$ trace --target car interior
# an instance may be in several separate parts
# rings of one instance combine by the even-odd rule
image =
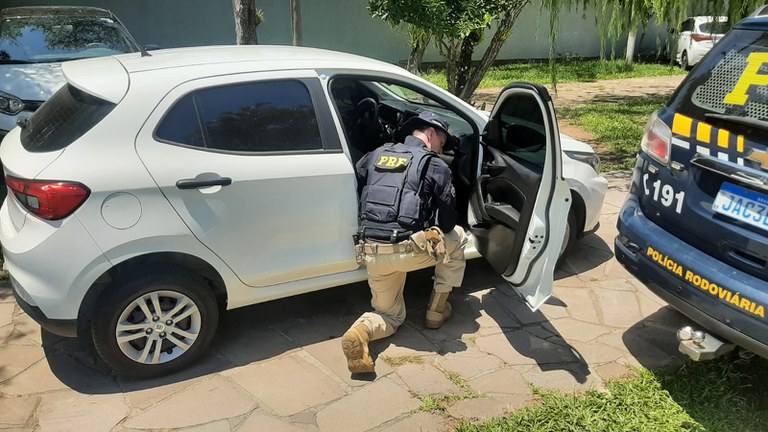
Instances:
[[[461,224],[472,232],[476,239],[475,244],[496,270],[504,274],[513,274],[524,243],[525,235],[516,235],[517,229],[525,229],[530,221],[541,179],[547,149],[543,113],[534,95],[520,93],[508,97],[494,119],[490,121],[484,133],[479,137],[468,122],[448,107],[415,90],[393,83],[379,82],[353,77],[337,77],[332,80],[330,86],[331,94],[344,127],[353,164],[370,151],[389,142],[402,142],[405,136],[402,126],[408,119],[426,110],[432,111],[443,117],[449,124],[449,132],[459,141],[457,148],[440,155],[453,171],[458,209],[466,209],[472,205],[475,222],[470,226],[468,212],[459,210]],[[475,177],[477,139],[484,148],[481,178]]]

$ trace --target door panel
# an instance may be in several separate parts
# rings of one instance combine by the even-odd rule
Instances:
[[[570,192],[561,172],[562,159],[554,110],[547,90],[540,86],[524,82],[508,86],[497,100],[484,136],[478,176],[470,201],[473,224],[470,229],[474,236],[477,249],[489,262],[521,295],[533,310],[537,309],[551,295],[554,269],[565,232],[565,225],[570,204]]]
[[[265,286],[357,269],[351,235],[357,231],[356,187],[352,165],[338,146],[338,135],[322,117],[331,113],[324,98],[316,97],[323,92],[314,74],[308,70],[288,73],[263,73],[211,78],[189,82],[173,90],[160,104],[137,137],[136,150],[163,193],[196,237],[223,260],[246,285]],[[255,96],[251,107],[231,109],[233,89],[268,93],[275,91],[277,82],[302,83],[311,96],[309,103],[297,108],[288,105],[289,95]],[[189,112],[212,116],[216,108],[224,114],[211,121],[202,116],[202,133],[197,133],[196,122],[182,121]],[[297,121],[291,114],[303,110],[318,116],[317,126],[310,127]],[[265,141],[284,137],[287,131],[296,131],[297,144],[291,144],[283,151],[275,151],[282,141]],[[187,100],[191,94],[194,110],[174,109],[176,102]],[[227,87],[227,97],[217,99],[205,92]],[[211,145],[234,146],[238,151],[216,150]],[[262,125],[266,114],[270,114],[268,127]],[[321,144],[308,137],[322,135]],[[189,143],[167,142],[189,138]],[[248,100],[247,95],[241,93],[236,98]],[[255,137],[263,137],[249,149]],[[172,119],[178,124],[164,127]],[[286,130],[275,132],[279,124]],[[268,86],[257,86],[266,81]],[[191,131],[185,130],[192,123]]]

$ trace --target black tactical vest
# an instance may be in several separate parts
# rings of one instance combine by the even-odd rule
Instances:
[[[388,144],[378,148],[371,153],[367,169],[367,183],[362,192],[360,213],[361,227],[366,238],[389,242],[399,242],[407,239],[410,235],[434,224],[434,216],[430,210],[430,203],[424,201],[420,195],[422,185],[430,160],[436,154],[422,146],[407,146],[403,144]]]

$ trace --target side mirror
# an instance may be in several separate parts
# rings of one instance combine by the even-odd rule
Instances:
[[[160,49],[160,46],[156,44],[148,44],[143,47],[145,51],[151,51]]]

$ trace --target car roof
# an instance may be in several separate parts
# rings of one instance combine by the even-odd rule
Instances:
[[[403,69],[389,63],[351,54],[321,49],[276,45],[243,45],[227,46],[221,45],[157,50],[146,53],[134,53],[80,60],[63,63],[62,70],[68,82],[81,90],[115,103],[120,100],[127,90],[132,74],[152,74],[153,79],[164,81],[169,85],[192,79],[248,72],[282,71],[287,70],[342,70],[363,75],[368,71],[382,72],[401,76],[408,73]]]
[[[29,7],[12,7],[0,9],[0,16],[7,17],[27,17],[50,16],[79,16],[112,18],[112,13],[108,10],[96,7],[84,6],[31,6]]]
[[[749,30],[768,30],[768,16],[759,16],[747,18],[739,22],[735,27],[736,29]]]
[[[384,62],[352,54],[322,49],[279,45],[217,45],[213,46],[192,47],[156,50],[145,56],[136,53],[115,56],[129,73],[174,68],[186,68],[196,66],[226,65],[246,62],[250,63],[249,68],[254,71],[293,69],[317,69],[332,64],[337,64],[341,67],[355,65],[390,70],[400,68]]]
[[[693,18],[696,22],[703,21],[708,22],[718,20],[716,21],[723,22],[727,22],[729,17],[725,16],[692,16],[688,19]]]

